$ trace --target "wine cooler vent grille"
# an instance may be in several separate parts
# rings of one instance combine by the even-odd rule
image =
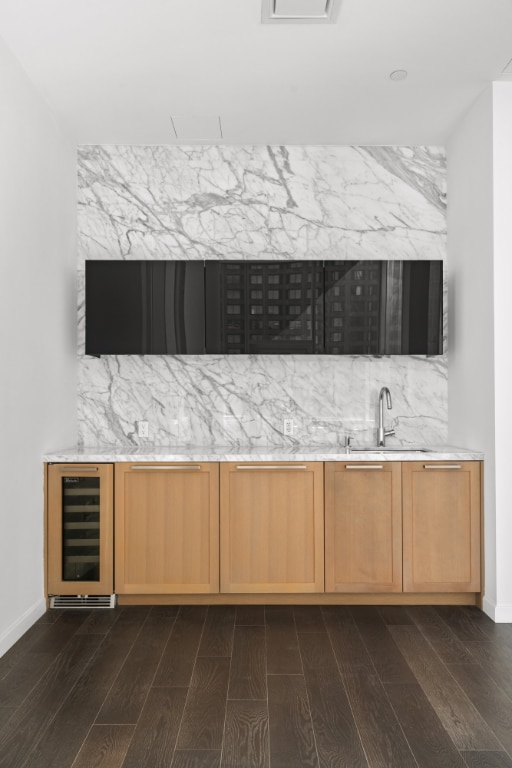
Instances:
[[[93,609],[91,608],[105,609],[114,608],[116,604],[116,594],[109,595],[55,595],[50,597],[50,608],[80,608]]]

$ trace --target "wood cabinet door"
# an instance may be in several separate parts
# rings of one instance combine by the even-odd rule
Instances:
[[[325,466],[325,484],[326,506],[325,514],[326,564],[325,572],[326,592],[366,593],[383,592],[401,592],[402,586],[401,462],[343,462],[327,462]]]
[[[300,463],[279,463],[226,463],[221,465],[221,591],[235,593],[299,593],[322,592],[324,588],[323,485],[323,466],[322,462]]]
[[[115,488],[115,517],[116,533],[115,556],[115,591],[121,594],[163,594],[216,593],[219,587],[219,468],[217,463],[183,464],[118,463],[116,467]]]
[[[47,590],[49,595],[105,595],[113,593],[113,464],[78,463],[74,464],[49,464],[47,471],[47,527],[46,546],[47,568]]]
[[[404,592],[471,592],[480,590],[480,553],[481,463],[468,461],[456,462],[404,462],[402,466],[403,483],[404,569]]]

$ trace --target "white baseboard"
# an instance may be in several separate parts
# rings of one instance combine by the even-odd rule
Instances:
[[[496,623],[512,623],[512,605],[497,605],[490,601],[485,597],[483,598],[482,607],[483,611]]]
[[[41,598],[26,611],[0,635],[0,659],[12,646],[46,611],[46,602],[44,598]]]

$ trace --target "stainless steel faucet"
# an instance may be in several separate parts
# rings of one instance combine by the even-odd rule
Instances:
[[[386,395],[387,408],[392,409],[392,401],[390,392],[387,387],[382,387],[379,394],[379,419],[377,441],[377,446],[385,446],[385,437],[392,436],[396,433],[394,429],[384,429],[384,395]]]

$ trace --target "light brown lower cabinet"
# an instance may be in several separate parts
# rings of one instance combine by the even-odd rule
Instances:
[[[115,465],[115,591],[120,594],[165,594],[218,593],[219,587],[219,465],[215,463],[181,463],[177,464],[119,463]]]
[[[297,593],[324,592],[323,471],[322,462],[293,463],[223,463],[220,468],[221,484],[221,538],[220,543],[221,593]]]
[[[48,465],[47,585],[49,594],[105,594],[113,592],[127,596],[204,595],[268,594],[287,595],[327,592],[337,596],[363,594],[377,600],[396,593],[453,595],[480,592],[481,461],[326,462],[182,463],[115,463],[115,513],[112,506],[113,464]],[[114,580],[112,564],[113,547],[115,555]]]
[[[399,462],[326,462],[325,467],[325,592],[363,593],[402,592],[402,520],[401,497],[401,466]]]
[[[480,590],[481,469],[481,463],[476,461],[446,462],[403,462],[402,467],[404,592],[476,592]]]

